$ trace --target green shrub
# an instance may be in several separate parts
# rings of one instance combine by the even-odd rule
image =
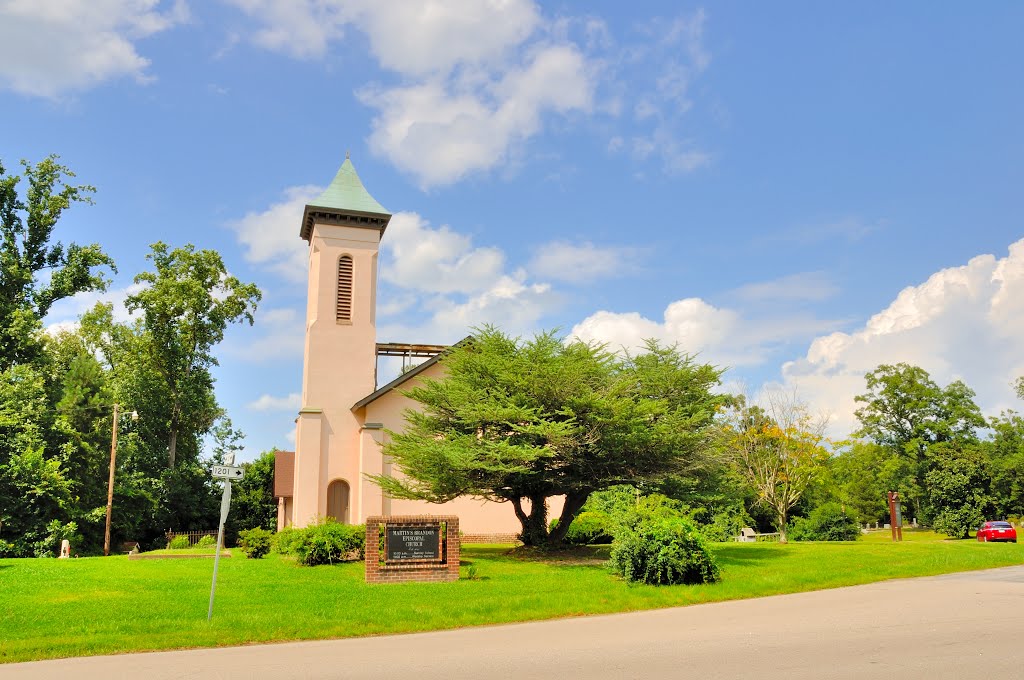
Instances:
[[[575,545],[608,544],[612,543],[611,519],[606,513],[598,511],[584,511],[575,517],[569,527],[564,538],[565,543]],[[552,529],[557,525],[558,519],[552,521]]]
[[[689,518],[656,518],[642,522],[630,530],[619,532],[612,546],[611,563],[614,570],[629,581],[657,585],[710,583],[719,580],[719,568],[700,530]]]
[[[258,527],[239,532],[239,539],[237,544],[239,548],[248,558],[257,559],[261,558],[270,552],[271,547],[272,533],[265,529]]]
[[[216,544],[217,540],[214,536],[204,535],[192,548],[199,549],[209,549],[213,548]]]
[[[808,518],[794,518],[787,528],[787,538],[798,541],[851,541],[856,540],[861,536],[859,525],[854,517],[846,513],[838,503],[827,503],[820,506],[811,512]]]
[[[187,549],[191,547],[189,539],[186,535],[177,535],[172,538],[167,547],[170,549]]]
[[[362,559],[365,551],[365,526],[340,524],[329,518],[318,523],[296,531],[297,536],[290,551],[296,556],[300,563],[309,566],[328,564],[350,558]]]
[[[701,530],[707,540],[714,542],[728,542],[740,534],[742,527],[754,526],[754,522],[741,503],[740,505],[730,507],[715,514],[709,524],[701,526]]]
[[[301,535],[301,531],[289,526],[276,533],[272,539],[272,549],[279,554],[284,555],[294,555],[294,545]]]

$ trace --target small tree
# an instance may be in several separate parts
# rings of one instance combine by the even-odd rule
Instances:
[[[811,417],[805,406],[791,395],[769,394],[767,411],[757,407],[737,407],[730,412],[723,429],[726,450],[731,453],[740,471],[757,494],[757,502],[773,512],[782,543],[787,541],[786,530],[789,513],[825,467],[829,454],[822,446],[827,419]]]
[[[463,495],[511,504],[522,527],[522,539],[528,546],[560,541],[591,493],[609,486],[655,480],[671,473],[685,474],[703,454],[715,410],[723,398],[709,392],[719,381],[720,371],[651,341],[641,355],[619,358],[599,346],[576,341],[567,342],[553,333],[543,333],[524,343],[488,326],[477,331],[471,342],[454,347],[444,359],[447,376],[442,380],[428,380],[405,394],[422,404],[422,411],[406,411],[407,430],[391,434],[384,451],[400,467],[403,477],[371,476],[392,497],[446,502]],[[565,496],[563,511],[550,534],[546,501],[553,496]]]

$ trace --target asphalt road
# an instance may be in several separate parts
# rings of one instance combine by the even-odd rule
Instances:
[[[654,611],[399,636],[84,658],[0,666],[2,680],[53,678],[160,680],[165,678],[242,679],[398,678],[404,680],[469,678],[504,679],[642,678],[646,680],[752,678],[760,680],[893,679],[907,680],[1024,679],[1024,566],[1020,567],[893,581],[840,589]]]

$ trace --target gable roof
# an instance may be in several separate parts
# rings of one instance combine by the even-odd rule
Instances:
[[[350,409],[355,411],[369,404],[402,385],[404,383],[410,380],[440,361],[450,352],[452,348],[462,346],[472,340],[472,336],[468,336],[444,351],[434,356],[399,376],[393,380],[357,402]]]

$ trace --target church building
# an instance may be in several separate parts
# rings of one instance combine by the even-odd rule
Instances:
[[[301,406],[296,423],[295,452],[278,452],[275,469],[275,495],[278,501],[278,530],[287,526],[303,527],[327,516],[344,523],[361,524],[370,516],[441,514],[460,516],[460,529],[466,534],[509,539],[521,529],[511,506],[469,498],[439,504],[388,498],[366,475],[392,475],[392,466],[381,451],[388,431],[400,431],[404,425],[403,411],[417,404],[400,393],[425,377],[442,378],[444,346],[377,342],[376,325],[378,253],[392,215],[366,191],[350,159],[346,159],[327,189],[304,208],[298,235],[309,243],[308,285]],[[427,360],[383,386],[377,386],[377,359],[381,356],[419,357]]]

